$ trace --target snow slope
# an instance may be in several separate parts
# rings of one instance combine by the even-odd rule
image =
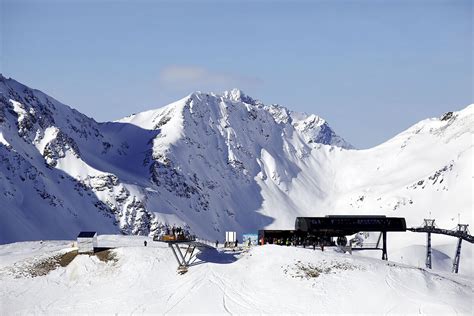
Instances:
[[[407,265],[327,251],[268,245],[241,252],[232,252],[209,250],[199,254],[195,263],[185,275],[176,274],[176,263],[170,250],[160,243],[150,242],[148,247],[138,246],[144,237],[128,239],[106,236],[107,242],[119,242],[124,246],[113,250],[115,261],[103,262],[94,256],[79,255],[67,267],[59,267],[43,276],[31,277],[20,276],[23,268],[40,255],[46,258],[72,249],[66,244],[46,242],[42,244],[42,253],[37,252],[39,242],[19,243],[0,246],[0,282],[0,313],[5,314],[42,314],[87,313],[128,314],[159,313],[168,314],[201,313],[239,314],[246,313],[313,313],[440,314],[472,314],[473,277],[424,270]],[[37,249],[27,257],[23,255]]]
[[[472,145],[474,104],[462,110],[422,121],[379,146],[365,150],[355,150],[331,129],[325,120],[317,116],[293,112],[279,105],[267,105],[236,90],[218,94],[196,92],[176,102],[159,109],[138,113],[114,122],[99,123],[39,91],[27,87],[11,79],[0,77],[0,236],[0,243],[40,239],[73,239],[79,230],[95,230],[101,233],[117,233],[152,236],[161,234],[166,225],[186,226],[202,238],[222,239],[226,230],[236,230],[238,235],[264,228],[292,229],[296,216],[323,216],[329,214],[381,214],[406,217],[408,226],[419,226],[426,217],[434,217],[439,227],[451,229],[460,221],[472,225]],[[409,239],[401,237],[389,242],[390,252],[423,245],[425,236],[421,234]],[[451,258],[455,250],[442,247],[455,244],[454,239],[442,239],[433,242],[437,251]]]

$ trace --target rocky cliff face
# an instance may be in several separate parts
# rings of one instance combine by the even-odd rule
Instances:
[[[386,143],[370,150],[358,151],[336,134],[321,117],[293,112],[279,105],[266,105],[236,89],[222,94],[194,93],[165,107],[133,115],[115,122],[98,123],[39,91],[31,89],[11,79],[0,77],[0,200],[3,206],[0,215],[0,243],[26,239],[73,238],[79,230],[93,229],[102,232],[148,235],[160,234],[167,225],[186,226],[202,237],[221,238],[225,230],[236,230],[240,233],[251,232],[263,227],[290,228],[298,215],[323,215],[340,210],[389,213],[395,211],[414,215],[413,206],[428,207],[429,192],[420,188],[432,181],[443,184],[444,192],[454,199],[455,194],[463,195],[461,208],[470,201],[465,189],[454,193],[460,183],[465,183],[463,172],[472,149],[472,144],[466,142],[472,117],[472,106],[439,119],[423,121]]]
[[[0,77],[0,156],[2,163],[0,170],[0,184],[3,193],[2,208],[2,232],[0,238],[2,242],[34,238],[72,238],[80,229],[92,228],[100,230],[138,234],[150,234],[152,217],[145,209],[140,198],[130,192],[117,176],[105,169],[96,167],[95,161],[104,157],[114,150],[118,155],[122,154],[124,145],[104,136],[101,132],[102,125],[40,92],[29,88],[11,79]]]

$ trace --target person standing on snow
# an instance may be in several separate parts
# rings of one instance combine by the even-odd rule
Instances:
[[[215,247],[217,250],[218,246],[218,240],[216,240],[215,243]]]

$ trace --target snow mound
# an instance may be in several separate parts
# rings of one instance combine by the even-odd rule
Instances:
[[[442,273],[435,273],[411,266],[337,253],[330,250],[324,252],[292,247],[265,245],[243,252],[207,251],[200,254],[186,275],[177,274],[175,260],[171,251],[152,242],[149,247],[127,246],[113,250],[117,260],[112,262],[102,262],[94,256],[82,255],[75,258],[68,266],[59,268],[46,275],[30,278],[15,278],[0,271],[2,310],[5,314],[20,313],[44,313],[48,314],[65,313],[207,313],[315,313],[359,313],[410,314],[415,313],[438,314],[472,314],[473,276],[460,276]],[[0,260],[12,257],[12,251],[19,253],[26,252],[34,246],[30,243],[17,243],[13,246],[0,246]],[[32,260],[37,254],[22,260]]]

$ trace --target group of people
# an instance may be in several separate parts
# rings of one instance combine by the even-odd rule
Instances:
[[[238,239],[237,239],[233,242],[224,242],[224,247],[226,248],[235,247],[235,249],[238,245]],[[217,239],[215,242],[215,248],[218,248],[219,242]]]
[[[265,238],[262,243],[268,244],[272,244],[284,246],[284,245],[289,246],[303,246],[303,248],[310,247],[312,246],[313,250],[315,250],[317,246],[320,246],[321,250],[324,251],[324,241],[311,240],[290,238]]]
[[[189,231],[182,228],[178,226],[179,227],[177,227],[173,225],[171,228],[167,226],[165,230],[165,235],[169,235],[174,236],[174,237],[176,240],[180,240],[189,239],[190,235]]]
[[[159,228],[156,232],[153,238],[153,240],[157,241],[158,240],[193,240],[194,236],[191,235],[188,229],[180,227],[175,225],[171,226],[167,224],[160,226]]]

